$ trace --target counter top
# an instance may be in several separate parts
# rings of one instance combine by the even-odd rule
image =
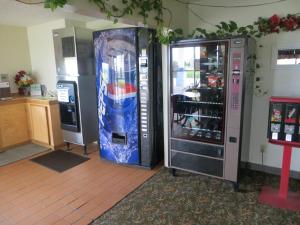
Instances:
[[[52,97],[34,96],[13,96],[12,98],[8,98],[3,100],[0,100],[0,106],[3,105],[15,104],[20,103],[31,103],[48,104],[57,104],[58,102],[56,98]]]

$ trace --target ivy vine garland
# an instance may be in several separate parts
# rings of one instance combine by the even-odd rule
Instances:
[[[99,9],[102,13],[106,14],[108,19],[113,19],[114,23],[117,23],[119,18],[126,16],[131,16],[136,14],[142,17],[144,24],[147,24],[151,13],[152,18],[156,23],[156,29],[157,37],[162,44],[167,44],[179,38],[183,38],[183,33],[182,29],[177,29],[173,30],[167,29],[167,32],[164,28],[163,12],[166,11],[170,12],[167,8],[163,7],[162,0],[119,0],[119,4],[111,3],[107,0],[89,0],[90,2],[95,4]],[[45,0],[44,5],[45,8],[50,8],[52,11],[59,7],[63,7],[69,0]]]
[[[196,28],[190,36],[190,37],[195,38],[206,38],[210,39],[221,38],[229,38],[234,36],[241,35],[249,36],[257,38],[268,35],[272,33],[278,33],[283,32],[294,31],[300,28],[300,16],[297,14],[289,14],[285,17],[281,17],[275,14],[268,18],[264,18],[260,17],[251,25],[244,26],[238,27],[237,23],[233,21],[229,21],[228,23],[224,22],[220,22],[220,24],[216,26],[217,30],[213,32],[208,32],[204,29],[200,28]]]
[[[162,44],[168,44],[173,41],[185,38],[183,32],[180,28],[172,30],[168,28],[164,31],[165,22],[163,18],[164,11],[171,11],[164,7],[161,0],[119,0],[119,4],[115,4],[111,3],[107,0],[89,0],[90,2],[95,4],[102,13],[106,14],[108,19],[113,19],[116,24],[119,18],[126,16],[130,16],[135,14],[139,15],[143,18],[143,22],[147,25],[150,15],[156,22],[157,37]],[[187,38],[196,38],[219,39],[242,35],[257,38],[273,33],[279,33],[283,31],[292,31],[300,29],[300,16],[297,14],[289,14],[283,18],[275,14],[269,18],[264,18],[260,17],[252,24],[239,27],[236,22],[232,21],[226,22],[220,22],[220,24],[216,25],[216,30],[212,32],[208,32],[206,29],[200,28],[196,28]],[[59,7],[63,7],[69,0],[45,0],[44,3],[45,8],[50,8],[54,10]]]

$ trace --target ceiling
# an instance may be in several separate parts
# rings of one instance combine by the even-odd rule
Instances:
[[[69,19],[78,20],[84,22],[89,22],[99,18],[85,16],[80,14],[74,13],[74,8],[68,5],[62,9],[58,9],[53,12],[49,9],[44,9],[43,4],[35,5],[29,5],[25,4],[12,0],[0,0],[0,24],[19,26],[24,26],[26,27],[44,23],[59,19],[65,18]],[[104,23],[109,21],[103,20]]]
[[[273,3],[275,4],[281,1],[289,1],[287,0],[181,0],[179,1],[186,2],[206,5],[217,6],[241,6],[252,5],[263,4],[268,3],[266,4]]]
[[[77,0],[72,1],[73,5],[66,5],[63,9],[59,8],[53,12],[49,9],[44,9],[43,4],[35,5],[24,4],[13,0],[0,0],[0,24],[19,26],[24,26],[26,27],[44,23],[64,18],[74,20],[85,22],[91,22],[96,20],[103,25],[107,24],[111,26],[111,21],[104,20],[104,18],[94,6],[90,4],[86,4],[87,1]],[[214,0],[179,0],[183,2],[197,3],[207,5],[225,5],[229,6],[236,5],[248,5],[259,4],[269,2],[275,2],[280,0],[215,0]],[[40,0],[23,0],[29,2],[36,2]],[[124,20],[123,22],[127,24],[131,24],[133,22]]]
[[[234,4],[238,5],[239,4],[243,5],[250,4],[264,3],[271,2],[276,2],[280,0],[182,0],[180,1],[191,2],[196,2],[206,4],[212,5],[217,4],[219,5]],[[281,0],[284,1],[286,0]]]

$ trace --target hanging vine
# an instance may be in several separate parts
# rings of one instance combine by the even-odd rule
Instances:
[[[45,0],[44,3],[44,7],[47,8],[51,8],[51,10],[53,10],[59,7],[65,7],[63,6],[67,4],[67,0]]]
[[[142,17],[144,24],[148,24],[150,19],[154,19],[156,22],[157,37],[161,44],[168,44],[176,40],[186,38],[200,38],[215,39],[230,38],[236,36],[248,36],[258,38],[274,33],[279,33],[285,31],[294,31],[300,29],[300,16],[297,14],[289,14],[284,17],[280,17],[276,14],[269,18],[265,18],[259,17],[257,21],[245,26],[240,26],[234,21],[225,22],[223,21],[216,25],[214,31],[210,32],[202,28],[197,28],[189,35],[185,37],[181,28],[175,29],[174,30],[170,29],[170,25],[172,18],[172,13],[168,8],[164,7],[161,0],[119,0],[118,3],[112,3],[107,0],[88,0],[97,6],[102,13],[106,14],[107,18],[113,20],[116,24],[120,18],[127,16],[138,15]],[[63,7],[67,4],[68,0],[44,0],[44,6],[53,10],[59,7]],[[164,12],[170,13],[171,17],[169,22],[164,21]],[[167,29],[163,28],[167,25]]]
[[[157,37],[162,44],[167,44],[173,41],[183,37],[183,32],[180,28],[172,30],[169,28],[171,21],[165,23],[163,18],[164,14],[164,10],[171,14],[170,10],[163,6],[162,0],[119,0],[118,4],[116,3],[111,3],[106,0],[89,0],[90,2],[95,4],[99,9],[102,13],[106,14],[107,18],[114,21],[116,24],[120,18],[127,16],[138,15],[142,17],[144,24],[149,24],[149,19],[153,19],[156,23],[156,33]],[[44,4],[45,8],[50,8],[52,11],[59,7],[64,7],[65,4],[67,4],[67,0],[45,0]],[[163,28],[167,25],[167,29]]]
[[[216,25],[215,24],[216,30],[212,32],[208,32],[206,29],[200,28],[196,28],[189,37],[193,38],[201,38],[214,39],[231,38],[231,37],[243,35],[244,36],[261,37],[261,34],[257,28],[253,25],[241,26],[243,27],[238,27],[237,23],[233,21],[229,21],[228,23],[226,22],[220,22],[220,24]]]
[[[238,27],[237,23],[233,21],[229,21],[228,23],[224,22],[220,22],[220,24],[216,25],[216,30],[212,32],[208,32],[202,28],[196,28],[190,36],[190,37],[195,38],[206,38],[210,39],[219,38],[228,38],[239,35],[250,36],[255,38],[259,38],[270,34],[275,33],[294,31],[300,29],[300,16],[297,14],[289,14],[285,17],[281,17],[275,14],[272,17],[266,18],[259,17],[257,21],[252,24],[246,26]]]

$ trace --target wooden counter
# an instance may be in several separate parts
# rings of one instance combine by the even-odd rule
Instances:
[[[15,98],[0,101],[0,151],[16,145],[19,145],[24,143],[31,142],[53,149],[57,148],[63,144],[62,131],[61,133],[60,123],[59,106],[57,100],[52,98],[36,97],[13,97]]]
[[[20,103],[37,102],[39,102],[43,104],[58,104],[58,102],[55,98],[47,97],[31,97],[19,96],[15,96],[10,99],[0,100],[0,106],[7,105],[15,104]]]

